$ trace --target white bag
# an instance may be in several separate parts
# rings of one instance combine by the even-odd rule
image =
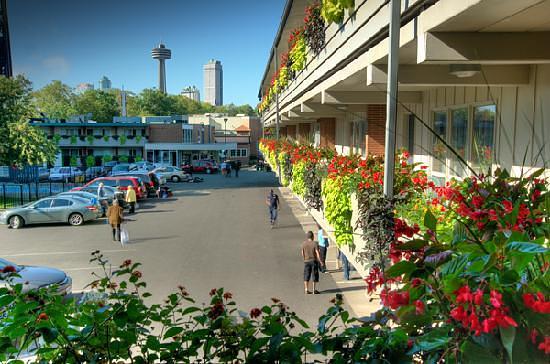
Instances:
[[[121,227],[120,235],[120,239],[121,245],[125,245],[129,242],[129,238],[128,229],[127,231],[126,227]]]

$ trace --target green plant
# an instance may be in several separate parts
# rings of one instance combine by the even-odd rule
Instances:
[[[86,139],[88,143],[88,144],[93,145],[94,140],[94,136],[92,135],[88,135],[86,138]]]
[[[125,155],[122,155],[118,156],[118,161],[122,163],[127,163],[129,159],[129,156]]]
[[[304,197],[306,190],[305,176],[306,172],[306,161],[300,161],[293,164],[292,175],[292,182],[291,187],[293,192],[300,197]]]
[[[306,15],[304,19],[305,24],[304,27],[304,36],[306,40],[307,45],[315,55],[318,55],[324,47],[325,43],[325,23],[321,14],[321,7],[319,3],[315,3],[312,5],[305,8]]]
[[[58,145],[60,140],[61,140],[61,135],[58,134],[54,134],[53,137],[53,139],[56,145]]]
[[[71,156],[70,161],[70,166],[75,167],[78,165],[78,158],[75,156]]]
[[[344,18],[344,13],[345,9],[353,10],[355,4],[354,0],[322,0],[321,13],[322,18],[328,23],[342,23]]]
[[[137,156],[134,158],[135,162],[139,162],[143,160],[144,159],[140,156]]]
[[[140,143],[141,139],[142,141],[142,136],[141,135],[137,135],[136,138],[136,142],[139,143]]]
[[[102,158],[103,164],[110,162],[113,159],[111,155],[107,154],[103,155]]]
[[[70,138],[70,144],[74,145],[75,144],[77,143],[77,136],[75,135],[71,135]]]
[[[107,142],[108,142],[110,137],[108,135],[104,135],[103,138],[104,141]]]
[[[87,167],[89,168],[95,166],[95,157],[92,155],[88,155],[86,158],[85,162]]]
[[[120,145],[124,145],[126,143],[127,139],[126,135],[121,135],[119,138]]]
[[[297,39],[294,46],[289,53],[289,58],[292,62],[291,69],[296,72],[298,72],[305,68],[307,61],[307,47],[305,39],[302,33]]]
[[[288,186],[292,181],[292,172],[293,174],[292,164],[290,159],[290,155],[286,152],[282,151],[277,155],[277,162],[281,167],[281,184],[284,186]]]
[[[336,176],[338,177],[328,177],[323,182],[322,193],[324,204],[324,209],[325,217],[330,224],[334,229],[337,245],[353,245],[353,230],[351,224],[352,210],[350,192],[349,178]]]

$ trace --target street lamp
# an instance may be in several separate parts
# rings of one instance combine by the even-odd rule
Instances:
[[[227,123],[228,119],[226,118],[224,118],[224,140],[225,148],[227,148]],[[225,150],[224,155],[224,159],[227,159],[227,149],[223,149]]]

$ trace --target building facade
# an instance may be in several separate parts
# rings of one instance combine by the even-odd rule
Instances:
[[[80,83],[75,87],[75,91],[78,93],[82,93],[89,90],[93,90],[94,89],[94,85],[90,83]]]
[[[105,76],[103,76],[99,81],[99,90],[106,91],[111,89],[112,87],[112,83],[110,79],[109,79]]]
[[[6,0],[0,0],[0,75],[7,77],[12,77],[13,72],[12,67],[11,52],[9,35],[8,16]]]
[[[474,170],[504,168],[517,175],[532,167],[544,167],[550,159],[550,122],[544,117],[550,113],[550,105],[546,101],[550,94],[550,50],[538,45],[550,42],[549,8],[547,2],[506,0],[496,2],[489,0],[402,0],[399,58],[399,84],[396,141],[398,147],[408,149],[414,161],[426,164],[434,180],[441,183],[453,177],[464,177],[469,173],[445,147],[435,135],[439,136],[454,148]],[[356,1],[353,10],[347,12],[342,24],[331,24],[326,28],[324,46],[317,56],[308,55],[307,64],[279,95],[279,110],[273,101],[262,113],[263,126],[274,129],[278,119],[281,135],[335,148],[339,153],[384,154],[388,68],[388,40],[389,4],[383,0]],[[260,87],[260,98],[268,92],[271,80],[276,71],[275,57],[288,51],[287,39],[292,30],[301,26],[307,0],[289,0],[274,43],[276,50],[270,55]]]
[[[221,62],[213,59],[211,59],[208,63],[203,66],[204,86],[204,101],[212,105],[217,106],[223,105],[223,71]]]
[[[181,95],[190,99],[197,102],[200,102],[200,93],[199,89],[195,86],[194,85],[185,88],[182,90]]]

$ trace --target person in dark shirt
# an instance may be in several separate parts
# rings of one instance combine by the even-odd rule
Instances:
[[[317,242],[313,240],[314,236],[313,231],[308,231],[306,235],[308,239],[302,243],[301,252],[304,262],[304,290],[305,294],[317,294],[321,293],[315,288],[319,281],[319,268],[321,260],[319,250],[319,246]],[[309,281],[312,280],[312,291],[309,290]]]
[[[279,198],[277,194],[276,195],[272,189],[270,193],[267,198],[266,202],[269,207],[270,221],[270,222],[272,229],[277,219],[277,214],[279,207]]]

